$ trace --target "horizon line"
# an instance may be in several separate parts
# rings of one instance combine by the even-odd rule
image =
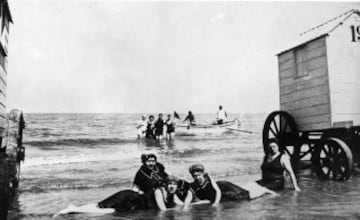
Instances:
[[[152,112],[25,112],[23,111],[24,114],[148,114],[146,115],[153,114],[157,114],[161,113],[164,114],[168,114],[166,113],[160,112],[156,113]],[[269,114],[266,112],[228,112],[228,114]],[[216,114],[216,112],[198,112],[194,114]],[[183,114],[187,114],[187,112],[178,112],[176,113]]]

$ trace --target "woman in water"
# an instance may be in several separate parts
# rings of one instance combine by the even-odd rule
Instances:
[[[140,139],[144,137],[147,129],[148,120],[147,122],[146,117],[147,116],[143,115],[142,114],[141,119],[137,124],[136,127],[137,131],[137,135],[138,139]]]
[[[278,146],[275,141],[270,144],[270,153],[267,155],[265,155],[263,162],[261,166],[262,174],[262,179],[256,182],[259,184],[271,190],[276,190],[274,191],[280,190],[284,188],[284,169],[288,173],[292,181],[294,189],[297,191],[301,191],[297,183],[296,177],[293,171],[290,161],[289,157],[286,155],[281,153]]]
[[[182,205],[184,204],[184,200],[187,194],[190,187],[188,183],[186,181],[177,179],[175,176],[169,175],[166,179],[165,183],[165,187],[156,189],[155,192],[155,196],[157,207],[161,210],[166,210],[170,208],[174,208],[177,205]]]
[[[166,127],[166,139],[171,140],[174,138],[175,130],[176,125],[175,118],[171,118],[171,114],[168,114],[167,119],[165,123]]]
[[[152,115],[150,115],[148,120],[147,123],[145,134],[145,138],[151,139],[155,139],[154,128],[155,130],[154,123],[154,116]]]
[[[205,171],[204,165],[199,164],[195,164],[190,166],[189,171],[191,175],[194,180],[190,185],[190,190],[185,199],[184,204],[184,210],[188,209],[190,203],[210,203],[214,206],[217,206],[220,202],[225,201],[235,201],[248,200],[262,195],[268,193],[276,195],[276,193],[263,187],[259,187],[249,186],[245,189],[230,182],[226,181],[219,181],[215,182]]]
[[[150,209],[154,203],[154,191],[162,186],[166,177],[168,176],[163,165],[157,162],[157,157],[153,154],[142,154],[141,157],[142,165],[136,174],[134,179],[133,186],[133,191],[143,194],[147,197]]]
[[[155,131],[154,129],[155,136],[157,140],[161,140],[163,137],[163,132],[164,124],[163,115],[160,113],[158,116],[158,118],[155,123],[154,125],[155,127]]]

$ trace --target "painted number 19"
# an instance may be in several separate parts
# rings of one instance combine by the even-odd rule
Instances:
[[[353,25],[351,26],[350,27],[352,34],[352,42],[360,42],[360,25],[356,27]]]

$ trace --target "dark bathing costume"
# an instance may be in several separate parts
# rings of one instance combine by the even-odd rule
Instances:
[[[168,175],[165,171],[165,170],[164,166],[160,163],[157,162],[153,170],[148,169],[145,165],[142,165],[135,175],[134,184],[138,186],[140,190],[144,192],[144,195],[146,195],[148,199],[148,203],[150,208],[154,207],[155,202],[154,193],[155,189],[160,187],[164,185],[164,181],[165,179]]]
[[[222,195],[221,198],[221,202],[226,201],[233,201],[246,200],[250,199],[249,192],[246,190],[230,182],[226,181],[218,181],[216,182],[220,189]],[[216,196],[216,192],[211,183],[210,180],[206,174],[205,178],[205,182],[201,185],[200,185],[196,182],[189,183],[192,191],[195,196],[201,200],[209,200],[212,204],[215,200]]]
[[[279,154],[277,157],[270,161],[266,155],[261,166],[262,174],[262,179],[256,182],[259,184],[269,189],[277,191],[278,190],[282,190],[284,187],[284,177],[283,175],[284,169],[281,164],[281,158],[282,154]]]
[[[175,132],[175,128],[172,122],[171,121],[171,120],[167,120],[166,123],[167,129],[167,133],[170,133]],[[169,121],[171,122],[169,123],[168,124]]]
[[[152,128],[152,123],[148,122],[147,126],[146,131],[145,137],[148,138],[155,138],[154,132],[154,128]]]
[[[98,208],[114,208],[118,212],[123,212],[135,210],[142,210],[152,208],[156,208],[156,203],[153,198],[149,201],[149,197],[145,194],[140,194],[131,190],[123,190],[109,197],[98,203]],[[212,186],[209,179],[206,177],[205,183],[201,186],[194,182],[189,184],[189,183],[181,179],[177,181],[178,185],[178,188],[175,194],[179,197],[180,200],[184,201],[186,197],[187,193],[189,189],[194,193],[196,197],[202,200],[208,200],[212,202],[216,201],[215,200],[216,192]],[[248,191],[230,182],[226,181],[216,181],[219,187],[222,194],[221,202],[226,201],[235,201],[248,200],[250,199]],[[167,208],[172,208],[176,206],[174,202],[174,194],[167,194],[166,200],[164,201]],[[152,205],[149,205],[149,202],[152,203]]]
[[[155,123],[155,136],[159,136],[163,134],[163,130],[164,122],[162,119],[158,119]]]
[[[131,190],[123,190],[105,199],[98,203],[98,208],[114,208],[117,212],[121,212],[135,210],[140,210],[152,208],[156,208],[156,204],[154,196],[154,190],[164,185],[164,180],[167,176],[164,167],[161,163],[156,163],[154,170],[150,170],[143,164],[136,174],[134,182],[145,194],[140,194]],[[197,182],[189,183],[181,179],[177,181],[178,187],[176,194],[180,200],[184,201],[187,195],[189,189],[193,192],[196,197],[202,200],[208,200],[214,203],[216,195],[216,191],[212,186],[208,177],[206,175],[204,184],[200,186]],[[221,201],[233,201],[246,200],[250,199],[248,191],[228,181],[216,181],[222,193]],[[165,201],[166,208],[171,208],[175,206],[174,199],[173,200],[174,195],[168,194],[168,195]]]
[[[155,166],[154,170],[150,170],[144,165],[142,165],[135,175],[134,184],[138,186],[140,190],[144,192],[144,194],[140,194],[131,190],[122,190],[107,198],[98,203],[98,208],[114,208],[117,212],[121,212],[133,210],[139,210],[144,209],[155,208],[156,204],[154,196],[154,190],[164,185],[164,180],[168,175],[165,171],[164,166],[160,163],[157,162]]]
[[[118,212],[123,212],[135,210],[142,210],[156,207],[155,201],[150,201],[154,203],[154,205],[149,206],[148,197],[144,194],[140,194],[131,190],[122,190],[107,198],[98,203],[98,208],[114,208]],[[180,200],[184,201],[186,197],[187,193],[190,188],[190,184],[184,180],[180,179],[177,181],[178,187],[176,194]],[[164,201],[167,208],[172,208],[176,206],[174,199],[174,194],[167,194],[166,200]]]

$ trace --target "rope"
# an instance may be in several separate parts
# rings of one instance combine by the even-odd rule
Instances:
[[[356,12],[358,13],[359,11],[355,9],[352,9],[342,14],[327,21],[308,30],[302,33],[300,33],[300,36],[312,31],[321,27],[341,17],[347,15],[345,14]]]

